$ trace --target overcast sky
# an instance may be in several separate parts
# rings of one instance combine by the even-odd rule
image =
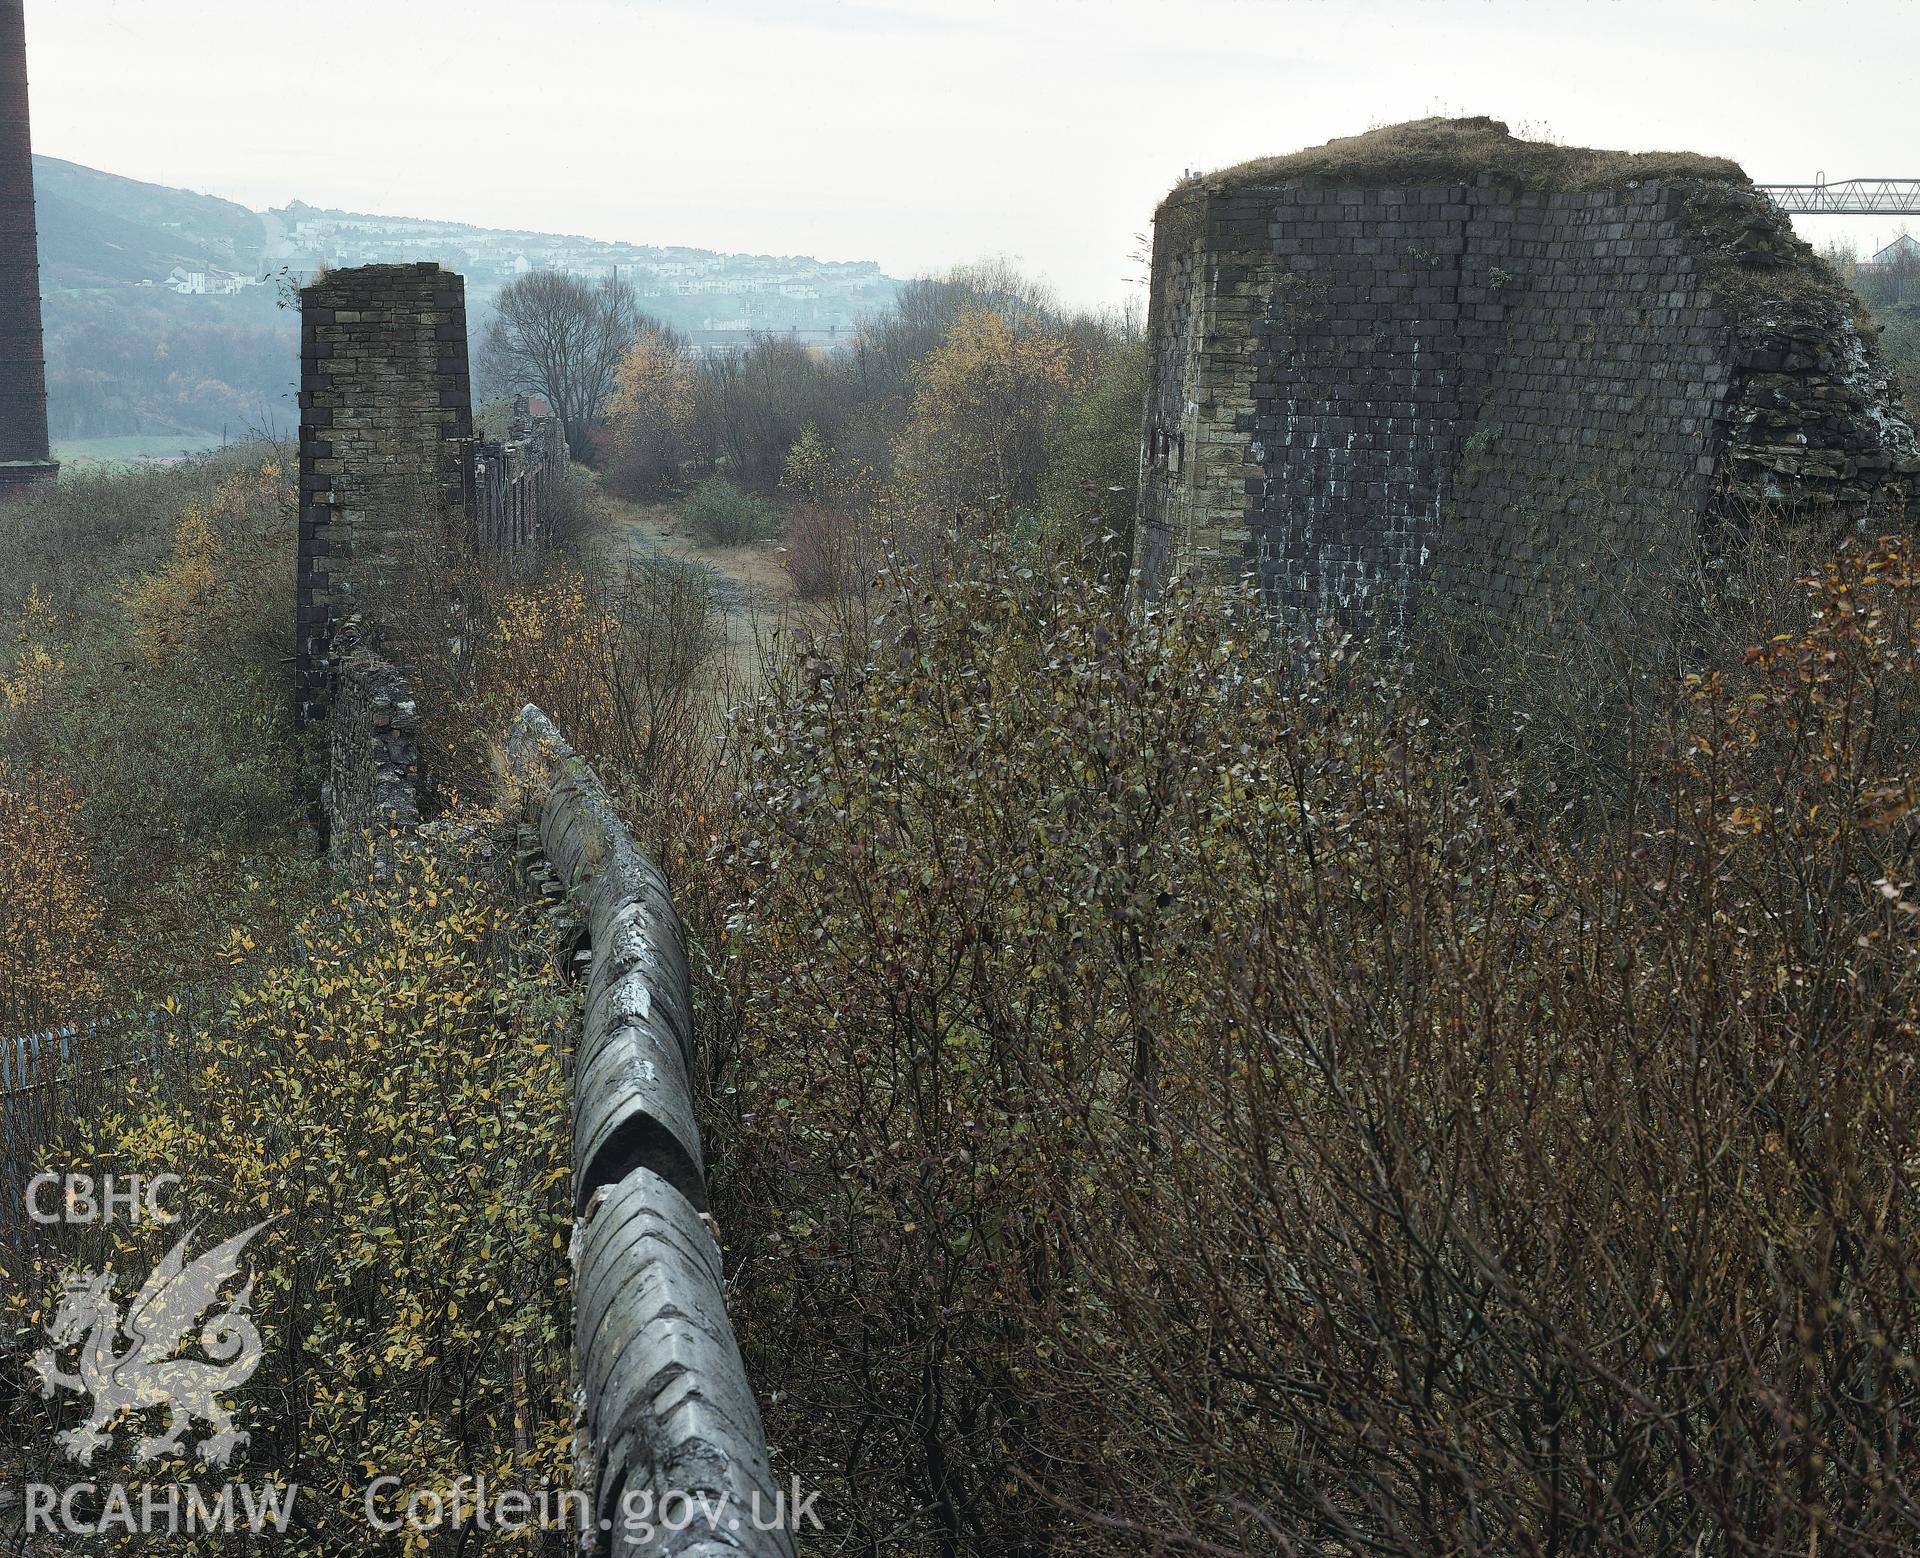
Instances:
[[[1913,87],[1920,62],[1920,7],[1903,0],[1231,0],[149,0],[26,0],[36,149],[109,171],[265,206],[299,198],[325,206],[728,250],[875,259],[897,276],[991,255],[1013,256],[1077,303],[1120,302],[1139,268],[1129,258],[1158,198],[1186,168],[1212,167],[1430,113],[1484,113],[1563,142],[1637,149],[1686,148],[1732,156],[1760,180],[1920,174]],[[1903,221],[1853,223],[1803,218],[1803,233],[1884,243]]]

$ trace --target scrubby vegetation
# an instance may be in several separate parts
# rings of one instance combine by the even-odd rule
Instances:
[[[895,308],[867,323],[844,352],[829,355],[771,336],[738,353],[696,358],[673,331],[647,323],[620,367],[599,451],[609,487],[623,497],[649,501],[685,493],[684,514],[694,534],[710,545],[735,544],[781,526],[797,591],[805,599],[822,599],[862,573],[882,537],[935,530],[962,511],[1001,513],[1011,527],[1030,536],[1045,528],[1065,542],[1090,531],[1118,530],[1133,508],[1146,354],[1133,320],[1070,314],[1038,287],[1003,266],[983,266],[907,284]],[[730,495],[740,490],[779,505],[780,521]]]
[[[298,837],[317,771],[284,718],[292,489],[279,456],[229,457],[0,509],[18,560],[0,580],[12,651],[0,690],[0,969],[10,1025],[161,1009],[120,1035],[139,1064],[72,1093],[54,1128],[76,1164],[168,1165],[197,1211],[241,1223],[274,1213],[257,1305],[281,1317],[258,1381],[250,1471],[317,1491],[291,1552],[363,1550],[361,1459],[424,1489],[469,1472],[528,1489],[567,1478],[564,1050],[577,1010],[552,932],[511,876],[517,842],[484,807],[507,717],[537,700],[594,764],[671,881],[691,936],[704,1119],[732,1305],[781,1471],[825,1491],[820,1554],[1890,1554],[1913,1545],[1920,1274],[1911,1253],[1920,761],[1920,559],[1905,539],[1863,536],[1799,560],[1772,535],[1620,613],[1488,630],[1437,611],[1410,652],[1273,620],[1248,598],[1198,590],[1129,611],[1114,533],[1131,509],[1141,344],[976,275],[920,285],[837,362],[772,343],[708,364],[647,333],[615,378],[607,479],[648,496],[694,489],[720,540],[778,510],[807,617],[769,636],[751,700],[728,684],[718,603],[699,569],[559,554],[501,564],[427,519],[372,604],[415,680],[441,811],[394,874],[321,882]],[[151,1262],[158,1233],[119,1230],[122,1263]],[[14,1284],[10,1323],[29,1332],[39,1297]],[[6,1450],[48,1442],[37,1404]]]
[[[262,445],[164,471],[76,480],[0,510],[0,641],[0,782],[14,797],[12,871],[19,885],[2,910],[19,928],[39,923],[38,944],[58,947],[62,966],[92,969],[91,981],[50,980],[72,998],[24,1012],[0,989],[0,1030],[96,1015],[92,1005],[109,989],[120,1004],[159,997],[195,980],[230,925],[283,925],[292,909],[273,907],[313,873],[297,851],[306,756],[293,728],[283,655],[290,649],[294,493],[287,452]],[[57,911],[58,904],[93,906],[84,914]]]
[[[1910,1479],[1916,1286],[1904,1215],[1916,1145],[1905,1099],[1913,1068],[1916,566],[1902,543],[1852,550],[1807,581],[1807,625],[1677,676],[1656,661],[1611,667],[1632,682],[1669,675],[1627,720],[1622,772],[1571,792],[1526,771],[1500,710],[1452,714],[1381,659],[1331,639],[1280,656],[1247,606],[1195,596],[1128,625],[1091,577],[1056,583],[976,535],[952,564],[896,580],[883,617],[855,618],[783,665],[752,712],[735,810],[689,891],[724,958],[707,988],[708,1045],[729,1059],[714,1101],[741,1320],[777,1442],[833,1493],[839,1530],[863,1552],[1897,1552],[1919,1508]]]
[[[771,538],[776,528],[775,515],[765,502],[720,476],[711,476],[701,482],[688,497],[682,509],[683,517],[693,532],[704,544],[716,546],[738,545],[751,541]]]
[[[71,1480],[53,1436],[76,1423],[71,1396],[42,1403],[25,1368],[58,1295],[55,1260],[122,1273],[147,1272],[188,1224],[233,1231],[264,1218],[253,1303],[269,1352],[246,1388],[238,1475],[303,1490],[280,1550],[320,1554],[379,1547],[362,1508],[373,1475],[399,1478],[382,1515],[465,1474],[524,1491],[569,1486],[568,1134],[561,1062],[578,1007],[547,925],[511,872],[517,842],[494,815],[453,801],[453,788],[490,796],[484,740],[529,691],[583,717],[538,676],[558,648],[573,679],[609,639],[578,578],[557,564],[508,580],[458,549],[465,611],[490,634],[478,663],[422,660],[444,710],[446,809],[390,876],[367,861],[333,879],[314,856],[308,818],[322,774],[307,741],[293,730],[289,665],[294,488],[283,450],[261,449],[130,476],[73,481],[0,511],[11,547],[0,591],[10,652],[0,679],[0,1044],[66,1027],[65,1047],[10,1054],[0,1125],[8,1203],[0,1214],[0,1397],[8,1404],[0,1461],[7,1483]],[[176,1174],[183,1225],[117,1222],[32,1235],[19,1202],[28,1177],[46,1165],[91,1175]],[[638,773],[666,725],[650,723],[651,749],[618,746],[623,711],[654,710],[635,671],[663,631],[697,659],[701,640],[639,580],[623,620],[637,627],[591,690],[609,697],[582,726]],[[141,1468],[141,1482],[205,1479],[188,1460]],[[230,1551],[232,1538],[211,1537],[165,1550]],[[131,1534],[120,1548],[157,1550]]]
[[[78,1078],[92,1108],[71,1117],[57,1147],[74,1170],[94,1176],[175,1173],[187,1222],[167,1227],[123,1221],[69,1235],[68,1259],[144,1275],[190,1224],[232,1232],[272,1218],[249,1250],[267,1354],[245,1388],[244,1460],[251,1483],[298,1487],[285,1552],[428,1551],[420,1532],[384,1539],[367,1524],[368,1485],[383,1476],[373,1509],[396,1522],[412,1493],[443,1493],[464,1476],[532,1494],[571,1486],[566,1235],[571,1225],[569,1145],[560,1062],[578,1006],[539,919],[530,920],[482,814],[443,819],[430,846],[407,854],[390,880],[352,872],[295,925],[289,947],[260,960],[252,934],[236,932],[227,953],[234,966],[260,964],[196,1022],[164,1012],[141,1033],[108,1040],[105,1053],[139,1061],[111,1079]],[[8,1440],[38,1460],[40,1479],[66,1480],[48,1458],[68,1410],[30,1397],[16,1403]],[[0,1319],[14,1334],[36,1335],[42,1294],[9,1280]],[[206,1482],[191,1458],[142,1468],[147,1484]],[[228,1553],[238,1538],[217,1534],[167,1543],[166,1551]],[[152,1543],[127,1535],[120,1550],[153,1551]]]

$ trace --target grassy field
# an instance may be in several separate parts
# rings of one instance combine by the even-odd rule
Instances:
[[[220,440],[213,434],[173,433],[148,435],[128,435],[76,440],[55,444],[53,456],[68,468],[121,467],[174,459],[211,448]]]

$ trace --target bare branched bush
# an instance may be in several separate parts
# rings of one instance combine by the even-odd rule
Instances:
[[[803,502],[790,509],[783,528],[784,564],[792,580],[796,595],[805,602],[829,598],[846,590],[858,568],[858,543],[855,533],[859,517],[815,503]]]
[[[552,552],[502,558],[473,551],[458,515],[412,531],[407,566],[392,570],[373,603],[386,642],[420,689],[422,764],[439,795],[490,795],[494,779],[490,749],[525,702],[538,703],[618,791],[642,796],[662,786],[691,785],[713,770],[715,730],[728,688],[715,654],[723,642],[722,613],[707,570],[671,559],[634,560],[589,576],[574,559]]]
[[[643,326],[653,322],[639,310],[633,285],[615,274],[592,281],[561,272],[538,270],[523,275],[502,289],[480,342],[475,365],[477,378],[493,396],[531,392],[545,397],[563,422],[570,447],[584,454],[591,446],[591,430],[614,393],[617,368]]]
[[[854,1550],[943,1553],[1902,1553],[1920,1518],[1915,1422],[1920,1280],[1905,1225],[1916,1140],[1914,797],[1920,781],[1920,567],[1898,542],[1851,548],[1803,585],[1804,608],[1730,664],[1672,674],[1644,696],[1641,732],[1595,805],[1523,806],[1511,756],[1351,645],[1325,640],[1276,660],[1246,603],[1185,595],[1129,625],[1089,583],[1048,581],[992,536],[969,540],[965,565],[895,577],[880,604],[778,667],[752,717],[742,805],[687,904],[731,956],[707,982],[719,1191],[739,1320],[779,1454],[828,1489],[834,1528]]]
[[[571,465],[545,483],[541,491],[538,518],[541,542],[563,553],[578,557],[583,554],[603,522],[597,510],[603,501],[582,469]]]

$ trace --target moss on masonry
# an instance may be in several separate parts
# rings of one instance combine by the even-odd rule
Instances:
[[[1622,187],[1634,181],[1680,177],[1751,187],[1743,168],[1731,160],[1688,152],[1630,152],[1563,146],[1514,137],[1503,122],[1487,117],[1435,118],[1383,127],[1288,154],[1251,160],[1186,181],[1168,196],[1161,209],[1203,194],[1215,194],[1321,177],[1358,185],[1469,182],[1484,173],[1518,186],[1541,191],[1585,191]]]

